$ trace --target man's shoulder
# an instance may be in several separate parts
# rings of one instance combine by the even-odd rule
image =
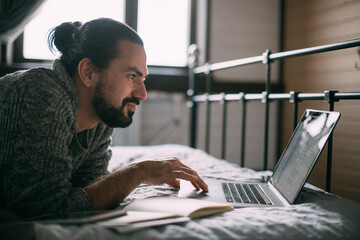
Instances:
[[[42,85],[46,86],[54,82],[55,82],[55,77],[56,77],[52,70],[47,68],[41,67],[37,67],[39,68],[35,68],[24,70],[20,70],[6,75],[0,79],[0,85],[5,86],[3,87],[18,88],[25,88],[34,86],[35,87],[39,87]]]
[[[39,114],[58,115],[75,116],[77,105],[77,100],[74,94],[68,92],[59,82],[56,75],[53,70],[45,68],[35,68],[24,71],[20,71],[7,75],[0,79],[0,103],[5,106],[8,105],[21,107],[22,111],[26,111],[27,114]]]
[[[31,95],[32,99],[37,96],[43,99],[49,96],[52,100],[61,99],[63,102],[67,97],[68,94],[70,98],[74,99],[73,93],[70,94],[69,92],[63,85],[54,71],[51,69],[43,67],[39,67],[26,70],[22,70],[6,75],[0,79],[0,84],[1,90],[4,95],[9,94],[19,94],[25,97]]]

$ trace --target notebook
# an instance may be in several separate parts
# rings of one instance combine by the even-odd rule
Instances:
[[[259,183],[251,183],[224,181],[208,178],[204,178],[205,182],[209,185],[209,192],[195,190],[191,183],[185,181],[181,181],[181,186],[178,195],[180,197],[198,198],[210,201],[229,203],[235,207],[270,207],[287,206],[294,203],[300,191],[304,185],[323,149],[328,139],[335,127],[340,117],[340,113],[334,112],[307,109],[302,116],[275,168],[272,175],[267,182]]]

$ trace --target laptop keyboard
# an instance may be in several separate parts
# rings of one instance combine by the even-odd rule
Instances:
[[[234,203],[247,203],[256,204],[269,205],[273,205],[272,203],[265,193],[258,184],[244,184],[226,183],[222,183],[222,186],[227,202]]]

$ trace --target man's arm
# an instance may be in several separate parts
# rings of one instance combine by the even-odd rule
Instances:
[[[94,210],[101,210],[115,207],[139,185],[142,183],[149,184],[161,184],[165,183],[176,188],[180,187],[179,181],[176,179],[182,179],[191,181],[195,188],[205,190],[203,191],[208,191],[208,186],[199,176],[195,171],[183,164],[176,158],[170,158],[172,159],[160,160],[150,160],[131,164],[112,173],[89,185],[84,188],[92,202]]]

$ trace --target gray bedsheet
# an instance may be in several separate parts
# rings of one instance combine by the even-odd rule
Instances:
[[[301,192],[295,204],[289,207],[275,208],[243,208],[213,216],[178,224],[173,224],[145,229],[130,233],[120,233],[113,229],[99,226],[95,224],[89,224],[81,226],[63,226],[56,224],[35,224],[36,239],[82,239],[86,240],[97,239],[205,239],[313,239],[321,238],[326,239],[360,239],[360,203],[346,200],[320,190],[306,183],[305,187]],[[130,162],[169,156],[176,156],[186,164],[195,169],[201,176],[217,178],[221,177],[230,180],[245,180],[255,182],[262,181],[263,176],[269,176],[272,172],[256,172],[250,169],[242,168],[211,156],[201,150],[197,150],[181,145],[162,145],[147,147],[113,147],[113,156],[109,166],[110,171],[122,166]],[[125,199],[124,204],[146,197],[177,194],[174,190],[166,185],[155,186],[141,185]]]

